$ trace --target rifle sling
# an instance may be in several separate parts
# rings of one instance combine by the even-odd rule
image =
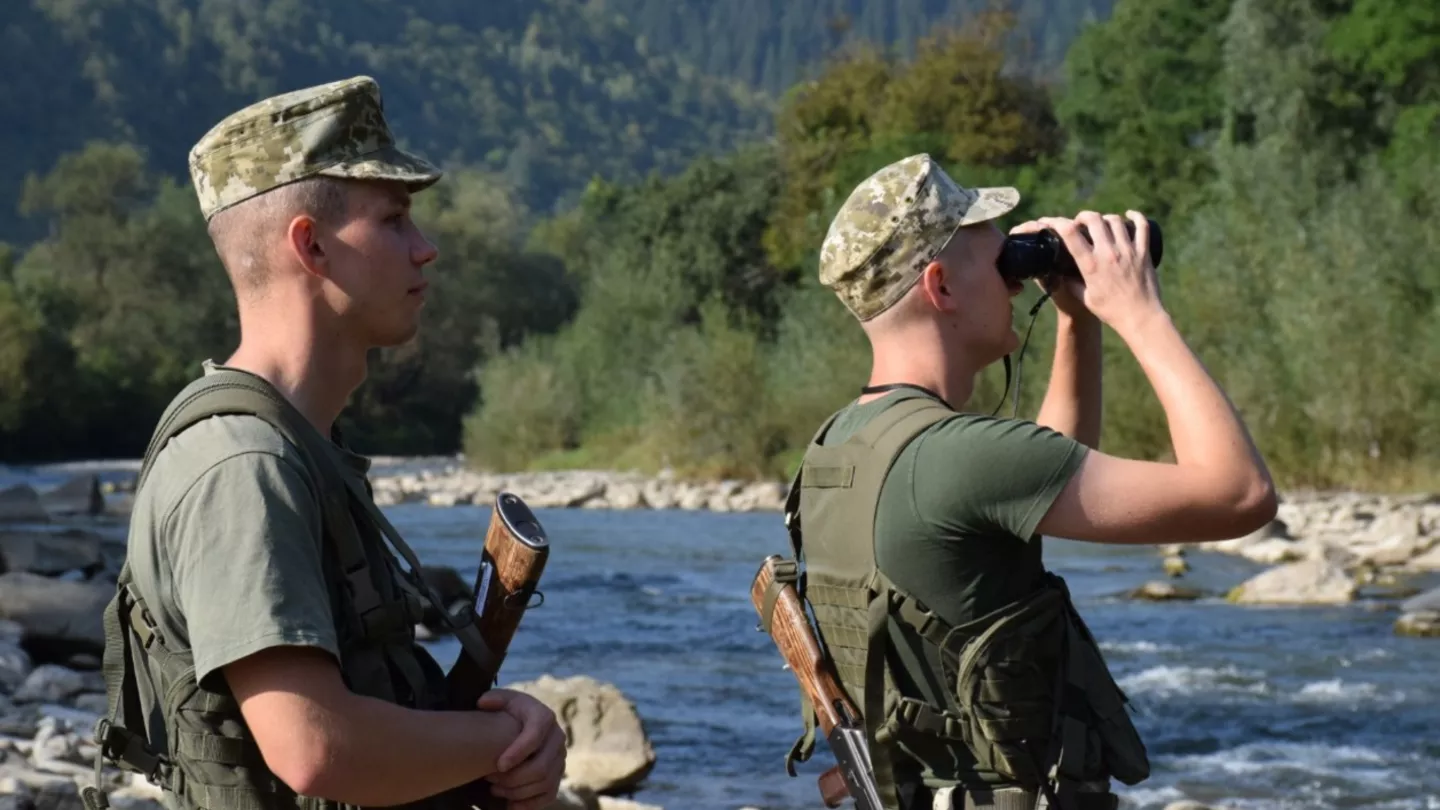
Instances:
[[[767,587],[763,601],[761,614],[762,626],[767,633],[771,632],[774,608],[779,597],[785,586],[796,584],[798,567],[794,560],[783,560],[775,563],[774,567],[773,578]]]
[[[502,659],[485,641],[479,630],[472,610],[452,612],[448,610],[432,587],[420,577],[421,566],[416,556],[385,516],[374,504],[372,499],[360,490],[357,482],[352,478],[346,477],[346,482],[395,550],[405,559],[416,579],[417,590],[432,604],[448,625],[466,653],[487,673],[497,673]]]

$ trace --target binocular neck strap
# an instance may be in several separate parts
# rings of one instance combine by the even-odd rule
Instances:
[[[1014,362],[1014,378],[1015,386],[1012,403],[1012,418],[1017,417],[1021,385],[1022,361],[1039,311],[1050,296],[1049,291],[1044,291],[1041,296],[1030,309],[1030,322],[1018,356]],[[1004,403],[1005,393],[1009,393],[1012,375],[1012,363],[1010,355],[1006,355],[1003,359],[1006,375],[1005,387],[1000,401],[990,416],[996,415]]]
[[[1013,364],[1010,354],[1002,357],[1006,378],[1001,400],[990,416],[996,415],[1004,404],[1005,394],[1010,392],[1013,371],[1015,386],[1013,396],[1012,417],[1018,414],[1018,409],[1021,384],[1021,365],[1039,310],[1050,297],[1049,291],[1043,293],[1030,310],[1030,323],[1018,355]],[[920,391],[938,400],[947,407],[951,407],[947,401],[936,392],[926,387],[910,383],[892,383],[862,387],[861,394],[873,394],[908,388]]]

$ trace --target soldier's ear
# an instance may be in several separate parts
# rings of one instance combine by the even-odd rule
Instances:
[[[290,221],[287,231],[287,240],[289,248],[296,259],[307,272],[322,277],[328,277],[330,272],[327,255],[317,233],[317,224],[315,219],[308,215],[303,214],[295,217]]]
[[[947,270],[939,260],[933,260],[925,267],[917,284],[921,287],[923,294],[932,307],[943,312],[953,312],[959,304],[948,288]]]

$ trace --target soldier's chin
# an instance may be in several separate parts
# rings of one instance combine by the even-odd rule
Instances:
[[[378,348],[389,348],[403,345],[408,343],[416,337],[419,331],[419,323],[418,318],[405,325],[399,325],[380,331],[372,336],[372,344]]]

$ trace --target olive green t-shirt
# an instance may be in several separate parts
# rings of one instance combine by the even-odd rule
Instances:
[[[1088,447],[1058,432],[1029,421],[958,412],[921,432],[900,452],[882,487],[875,523],[876,563],[896,586],[912,595],[951,624],[963,624],[1034,592],[1044,573],[1041,538],[1034,530],[1085,457]],[[863,404],[851,404],[839,414],[822,441],[827,447],[842,443],[888,407],[906,399],[928,395],[911,389],[904,389]],[[974,761],[962,751],[924,756],[924,770],[942,779],[975,778],[968,770]]]
[[[265,421],[248,415],[225,415],[203,420],[175,437],[157,455],[144,487],[137,493],[131,518],[128,558],[134,582],[168,643],[192,652],[197,680],[219,677],[221,667],[265,649],[283,644],[319,648],[340,659],[337,632],[322,568],[322,527],[317,483],[308,475],[299,452]],[[137,678],[151,741],[163,749],[168,736],[149,678]],[[332,444],[346,474],[365,476],[369,462]],[[138,667],[148,667],[148,659],[139,655]]]

